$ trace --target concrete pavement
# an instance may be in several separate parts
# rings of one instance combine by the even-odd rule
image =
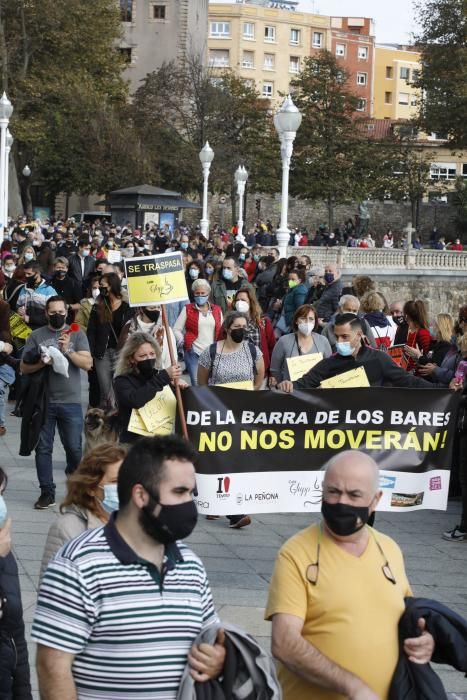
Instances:
[[[252,525],[240,531],[228,530],[226,518],[207,522],[203,517],[188,542],[205,563],[220,617],[242,626],[259,639],[265,646],[269,645],[270,624],[263,620],[268,584],[278,548],[290,536],[317,517],[304,514],[274,514],[254,516]],[[416,513],[380,514],[377,518],[377,528],[395,538],[404,552],[408,575],[416,595],[440,600],[467,618],[467,543],[449,543],[441,539],[441,532],[455,525],[459,521],[460,503],[451,502],[447,513],[435,511],[423,511]],[[45,511],[34,511],[33,504],[39,494],[33,458],[18,457],[20,420],[7,416],[7,434],[0,438],[0,463],[8,473],[9,479],[6,500],[13,523],[13,538],[14,550],[19,566],[26,626],[29,637],[37,591],[39,568],[47,531],[59,507]],[[436,667],[453,700],[467,700],[467,681],[462,674],[443,667]],[[57,504],[64,493],[64,454],[57,438],[54,455],[55,477],[57,485]],[[35,695],[38,699],[34,667],[34,645],[29,643]]]

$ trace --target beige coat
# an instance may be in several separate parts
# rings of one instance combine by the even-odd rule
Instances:
[[[64,507],[63,512],[59,514],[55,522],[50,526],[44,550],[40,572],[40,581],[41,581],[48,564],[62,546],[72,539],[89,529],[93,529],[104,525],[103,521],[90,511],[74,505]]]

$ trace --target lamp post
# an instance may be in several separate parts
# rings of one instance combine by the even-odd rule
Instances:
[[[14,139],[9,130],[7,128],[6,137],[6,155],[5,160],[4,183],[5,183],[4,198],[5,225],[6,227],[8,224],[9,194],[9,156]]]
[[[282,182],[281,215],[280,225],[277,231],[277,239],[281,258],[287,256],[287,248],[290,238],[290,231],[288,227],[288,206],[289,174],[291,158],[293,151],[293,143],[302,120],[302,116],[298,109],[294,104],[290,95],[288,95],[274,117],[274,124],[280,140],[281,148],[282,170]]]
[[[202,166],[203,176],[203,209],[202,218],[200,222],[201,234],[206,238],[208,238],[209,224],[209,220],[207,215],[208,199],[208,182],[210,169],[214,156],[214,152],[209,145],[207,140],[204,146],[199,153],[199,158]]]
[[[27,217],[32,216],[32,207],[30,195],[30,188],[29,179],[31,175],[31,168],[26,164],[23,169],[22,172],[24,179],[22,186],[22,191],[23,207],[24,213]]]
[[[5,178],[7,154],[6,155],[7,141],[7,130],[10,118],[13,112],[13,107],[5,92],[0,99],[0,243],[3,242],[4,230],[7,213],[5,210],[5,204],[8,196],[5,192]]]
[[[238,203],[238,217],[237,226],[238,234],[236,235],[241,235],[243,231],[243,227],[244,223],[243,218],[243,200],[245,189],[246,184],[248,177],[248,173],[244,166],[239,165],[235,173],[235,180],[237,185]]]

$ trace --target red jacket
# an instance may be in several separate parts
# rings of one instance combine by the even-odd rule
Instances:
[[[186,305],[186,318],[184,344],[184,348],[186,351],[190,350],[194,342],[198,336],[199,311],[196,305],[194,303]],[[213,315],[215,323],[215,329],[213,341],[220,339],[222,320],[221,322],[222,314],[220,306],[211,303],[211,311]]]
[[[262,316],[260,323],[260,348],[263,354],[264,365],[265,367],[265,375],[266,377],[270,366],[270,362],[273,349],[276,343],[276,339],[271,321],[268,316]]]
[[[257,262],[251,259],[246,261],[245,261],[244,265],[245,273],[246,271],[248,277],[248,281],[251,283],[253,281],[257,266]]]

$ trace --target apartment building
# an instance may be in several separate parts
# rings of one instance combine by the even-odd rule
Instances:
[[[378,119],[406,120],[416,116],[419,92],[414,86],[420,70],[420,55],[415,49],[398,45],[382,44],[377,44],[375,55],[374,100],[374,117]]]
[[[204,62],[206,58],[208,18],[208,0],[119,0],[123,32],[120,50],[125,57],[128,65],[124,75],[130,82],[131,92],[135,91],[148,73],[156,70],[165,62],[174,61],[179,62],[189,55],[201,55]]]
[[[282,2],[260,0],[238,1],[231,4],[209,3],[208,62],[211,67],[222,69],[230,68],[236,71],[241,77],[255,85],[262,96],[277,103],[281,101],[280,93],[289,93],[291,81],[299,74],[305,58],[323,49],[331,50],[331,30],[329,17],[296,11],[297,2],[283,0]]]
[[[373,92],[374,84],[375,50],[374,24],[372,19],[359,17],[331,17],[331,50],[349,75],[349,85],[358,98],[357,111],[363,116],[373,116],[374,98]]]

